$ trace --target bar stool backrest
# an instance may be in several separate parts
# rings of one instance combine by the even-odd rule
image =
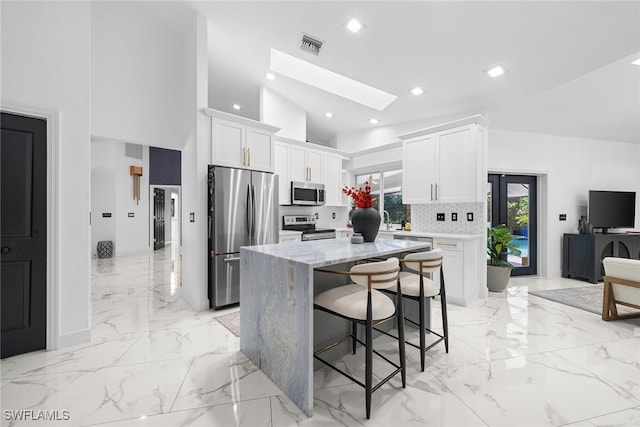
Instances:
[[[439,270],[442,263],[442,259],[443,255],[441,249],[435,249],[428,251],[408,254],[403,258],[404,265],[409,269],[421,274],[436,272]]]
[[[371,288],[376,289],[385,289],[396,285],[398,277],[399,266],[399,262],[398,258],[393,257],[383,261],[366,263],[353,266],[350,270],[351,276],[351,280],[355,283],[366,288],[371,284]]]

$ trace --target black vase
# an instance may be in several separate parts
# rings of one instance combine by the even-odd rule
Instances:
[[[357,208],[351,217],[354,233],[361,233],[365,242],[374,242],[378,233],[381,220],[379,213],[375,208]]]

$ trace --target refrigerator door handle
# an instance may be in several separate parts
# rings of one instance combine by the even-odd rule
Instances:
[[[222,261],[226,263],[231,262],[240,261],[241,258],[239,257],[230,257],[225,259]]]
[[[252,217],[252,227],[251,236],[252,244],[257,244],[257,239],[255,235],[255,213],[256,215],[255,209],[256,211],[255,202],[255,188],[254,184],[251,184],[251,201],[252,209],[251,213]]]
[[[252,218],[253,220],[252,213],[253,209],[251,197],[251,187],[249,184],[247,187],[247,202],[246,206],[247,206],[246,210],[247,231],[249,237],[250,243],[248,244],[251,244],[252,229],[253,224],[252,223]]]
[[[208,219],[208,238],[211,239],[211,217],[209,214]]]

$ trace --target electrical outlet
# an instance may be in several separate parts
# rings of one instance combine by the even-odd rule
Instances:
[[[129,212],[128,215],[128,217],[132,218],[136,215],[132,212]]]
[[[332,219],[336,219],[336,214],[334,211],[332,214]]]
[[[467,221],[473,221],[474,219],[474,217],[473,212],[468,212],[467,215]]]
[[[443,213],[437,213],[437,221],[445,221],[445,214]]]
[[[559,214],[559,220],[562,221],[566,221],[567,219],[567,215],[565,214]]]
[[[314,215],[315,215],[315,219],[318,220],[319,218],[319,213],[316,212]]]
[[[455,212],[454,211],[451,215],[451,221],[457,221],[458,219],[457,213]]]

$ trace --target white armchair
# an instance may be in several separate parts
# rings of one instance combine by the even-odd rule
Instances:
[[[640,310],[640,260],[621,258],[607,257],[603,261],[605,271],[603,304],[602,317],[603,320],[613,320],[640,317],[640,311],[624,314],[618,314],[617,305],[621,305],[634,308]]]

